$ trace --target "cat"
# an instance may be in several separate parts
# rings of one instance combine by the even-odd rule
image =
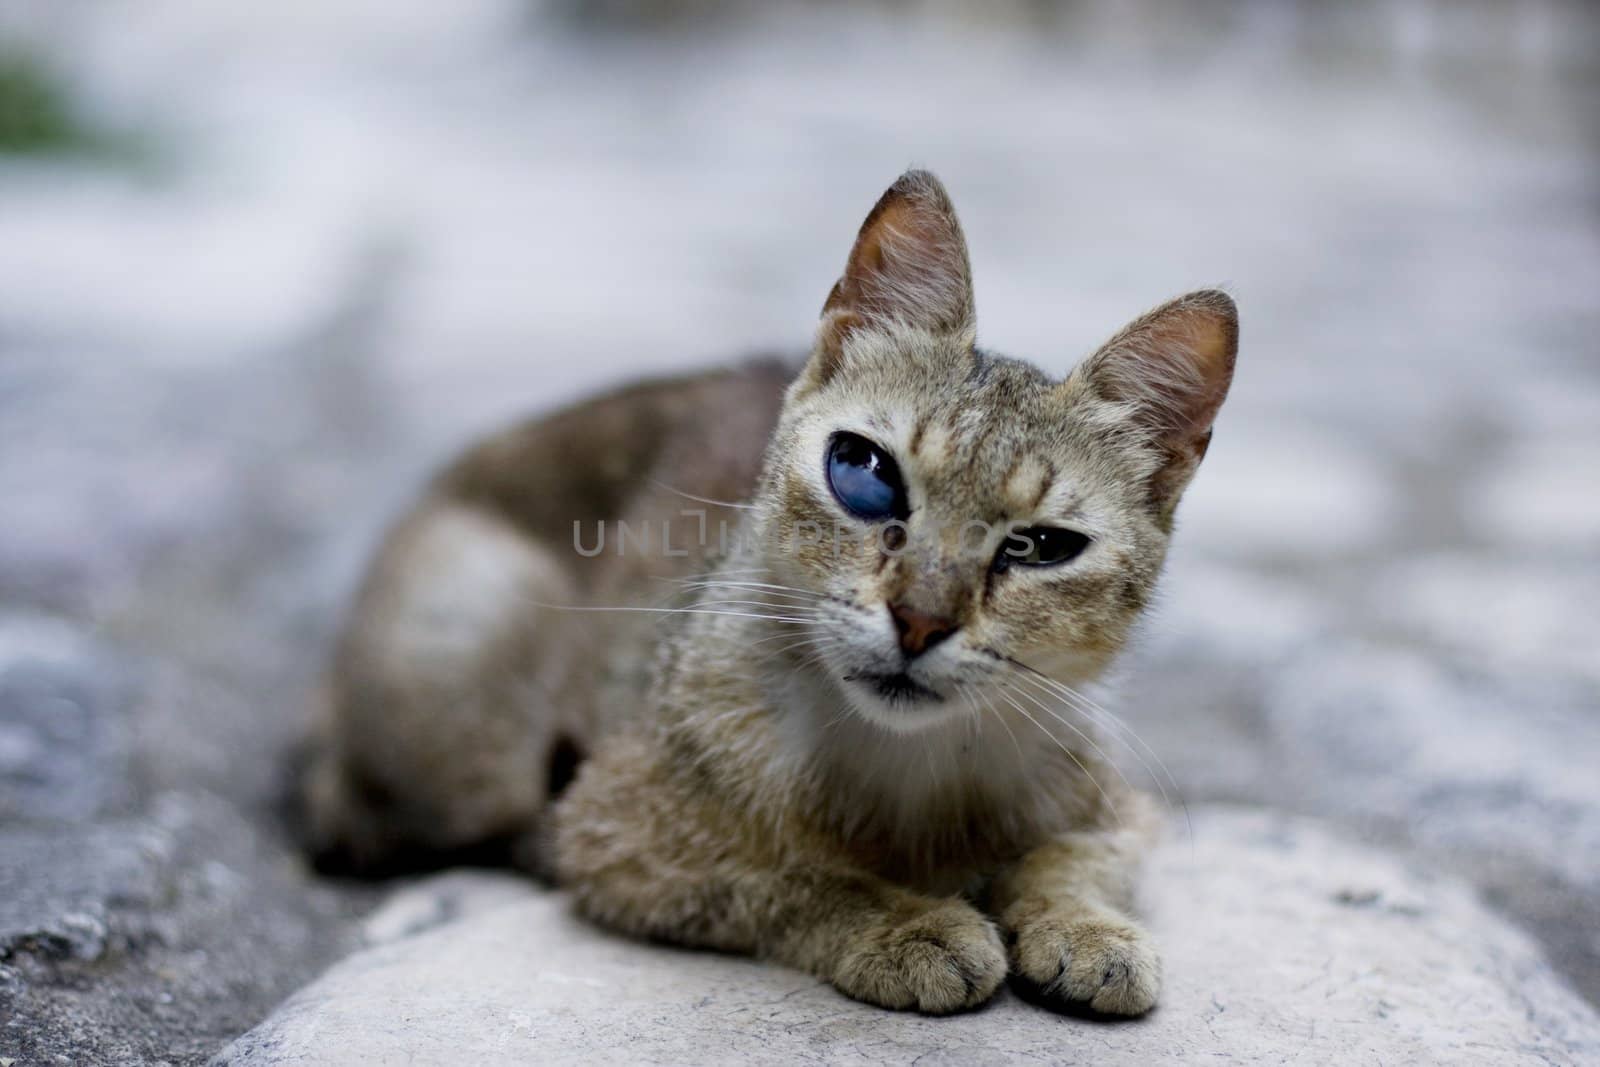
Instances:
[[[443,472],[382,545],[336,653],[305,797],[321,854],[371,870],[404,856],[499,842],[516,864],[565,886],[584,917],[639,937],[756,955],[809,971],[852,997],[885,1007],[943,1014],[984,1003],[1010,972],[1051,1001],[1124,1016],[1149,1011],[1162,983],[1159,954],[1131,911],[1138,855],[1155,836],[1160,811],[1116,774],[1093,729],[1107,720],[1081,693],[1117,656],[1150,599],[1165,558],[1179,499],[1204,454],[1232,376],[1238,333],[1235,304],[1219,290],[1192,292],[1136,319],[1061,380],[977,347],[967,244],[945,189],[930,173],[906,172],[866,216],[803,365],[771,360],[623,390],[488,439]]]

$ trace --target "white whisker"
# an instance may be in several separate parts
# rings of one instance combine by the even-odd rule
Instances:
[[[665,483],[655,479],[649,479],[652,485],[692,501],[715,506],[744,510],[756,510],[756,506],[751,504],[722,501],[685,492]]]
[[[1069,703],[1080,712],[1107,729],[1134,757],[1155,784],[1169,813],[1173,811],[1173,804],[1167,790],[1167,783],[1171,785],[1183,813],[1187,835],[1193,840],[1193,829],[1188,806],[1174,777],[1161,758],[1128,723],[1111,711],[1070,686],[1018,661],[1007,661],[1026,672],[1022,675],[1044,690]],[[1161,772],[1159,776],[1140,752],[1139,747],[1155,761]]]
[[[1123,772],[1088,732],[1074,725],[1029,692],[1013,688],[1012,690],[1071,731],[1093,750],[1103,763],[1115,772],[1126,788],[1132,792],[1133,787]]]
[[[563,605],[531,600],[527,602],[535,606],[556,610],[589,613],[606,613],[615,612],[661,614],[692,614],[719,615],[791,623],[810,623],[811,619],[731,611],[711,611],[692,607],[678,608],[658,608],[654,607]]]
[[[994,706],[991,694],[984,694],[985,705],[1001,724],[1006,731],[1017,751],[1019,761],[1019,765],[1025,761],[1017,738],[1003,715]]]
[[[774,605],[766,601],[746,599],[711,599],[694,602],[689,608],[737,606],[757,607],[800,614],[804,609],[798,606],[782,605]]]
[[[1109,794],[1089,770],[1079,757],[1055,735],[1012,698],[1005,689],[994,691],[1013,708],[1055,743],[1084,774],[1096,788],[1120,828],[1122,824],[1121,817]]]
[[[770,569],[763,567],[744,567],[738,568],[722,567],[715,570],[673,577],[667,576],[652,576],[654,580],[665,582],[686,584],[699,580],[715,578],[721,575],[754,575],[770,573]]]
[[[809,604],[822,602],[828,598],[821,595],[801,592],[791,592],[781,587],[766,585],[758,583],[728,582],[707,582],[685,587],[693,591],[706,592],[717,590],[726,590],[766,595]]]
[[[803,649],[819,651],[831,650],[842,646],[843,642],[829,635],[823,634],[804,637],[786,644],[779,648],[766,651],[762,655],[768,658],[774,658],[799,649]],[[791,633],[783,635],[792,637]]]

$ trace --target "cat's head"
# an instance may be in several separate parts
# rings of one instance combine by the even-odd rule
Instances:
[[[841,277],[827,298],[814,351],[786,397],[757,503],[765,565],[781,584],[814,595],[813,638],[805,653],[862,715],[891,729],[910,730],[968,711],[967,694],[1023,664],[1068,682],[1091,680],[1118,653],[1148,600],[1166,553],[1175,507],[1204,453],[1231,378],[1237,341],[1236,307],[1221,291],[1193,292],[1136,319],[1059,382],[1027,364],[977,350],[974,305],[966,245],[947,193],[932,174],[913,170],[896,181],[867,216]]]

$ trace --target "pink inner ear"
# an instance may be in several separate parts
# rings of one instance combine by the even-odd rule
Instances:
[[[1171,368],[1169,378],[1157,380],[1158,387],[1169,381],[1173,390],[1166,404],[1173,418],[1167,429],[1185,436],[1208,432],[1230,384],[1234,357],[1234,331],[1215,315],[1184,313],[1156,339],[1158,348],[1164,350]]]
[[[1200,457],[1213,422],[1231,383],[1237,343],[1237,318],[1232,300],[1220,292],[1206,291],[1180,298],[1140,318],[1110,341],[1085,366],[1096,390],[1109,399],[1133,405],[1135,418],[1154,432],[1167,446]]]
[[[971,284],[965,243],[945,191],[931,175],[911,171],[886,192],[866,219],[854,244],[844,273],[825,303],[824,313],[850,313],[848,325],[896,323],[943,331],[968,329],[972,312]]]

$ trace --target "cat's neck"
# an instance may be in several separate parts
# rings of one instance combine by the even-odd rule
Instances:
[[[773,625],[758,619],[722,618],[707,621],[721,635],[723,652],[685,667],[704,676],[700,691],[721,692],[730,715],[744,715],[749,741],[742,766],[724,768],[749,804],[785,809],[782,818],[802,818],[828,833],[869,866],[940,891],[959,891],[997,864],[1032,847],[1067,826],[1091,824],[1101,813],[1105,786],[1114,774],[1066,730],[1050,730],[1012,694],[975,689],[960,698],[962,709],[921,730],[897,734],[860,716],[828,673],[801,655],[765,651],[786,643]],[[730,679],[749,680],[750,685],[729,686]]]

